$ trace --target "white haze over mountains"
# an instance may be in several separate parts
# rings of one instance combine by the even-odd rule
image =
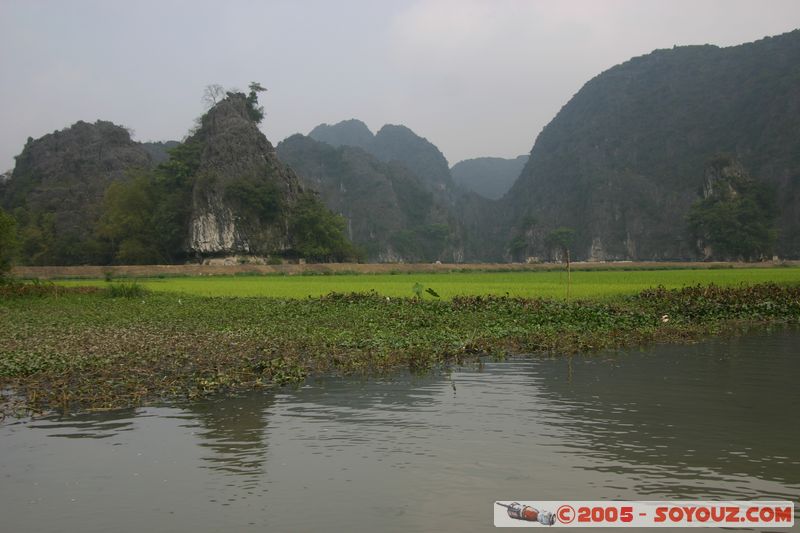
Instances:
[[[385,123],[403,123],[435,143],[453,164],[462,159],[490,155],[510,158],[529,151],[538,132],[586,81],[615,64],[656,49],[689,44],[735,45],[800,27],[800,3],[796,0],[747,1],[737,0],[498,1],[442,0],[377,2],[373,1],[88,1],[0,0],[0,118],[0,173],[10,168],[28,136],[35,138],[81,120],[107,119],[131,128],[137,140],[181,139],[203,110],[201,99],[204,86],[214,83],[244,89],[252,79],[270,89],[261,98],[268,114],[261,128],[274,143],[295,132],[308,133],[316,124],[358,117],[375,130]]]

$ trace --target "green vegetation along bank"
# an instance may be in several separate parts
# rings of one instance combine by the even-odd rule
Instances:
[[[384,296],[397,297],[414,296],[413,288],[418,284],[431,289],[443,299],[450,299],[457,296],[498,295],[528,298],[567,298],[567,272],[562,271],[421,273],[371,274],[235,276],[171,277],[137,280],[141,285],[155,292],[178,292],[202,296],[216,296],[297,298],[318,297],[329,293],[376,292]],[[794,267],[646,271],[644,270],[572,271],[569,296],[573,298],[604,298],[635,293],[660,285],[669,288],[711,283],[726,286],[772,282],[781,283],[800,283],[800,268]],[[101,280],[75,280],[59,282],[68,286],[93,286],[102,287],[108,283]]]
[[[419,371],[475,360],[482,354],[501,358],[509,354],[566,354],[657,342],[681,342],[751,324],[797,323],[800,318],[800,285],[765,284],[735,287],[699,286],[676,289],[656,288],[606,301],[538,299],[489,296],[455,297],[448,301],[429,297],[395,298],[377,294],[334,294],[310,299],[205,297],[176,293],[146,291],[137,285],[112,283],[107,289],[30,284],[10,284],[0,289],[0,402],[4,414],[53,409],[115,408],[162,400],[191,399],[214,393],[296,382],[319,373],[361,373],[374,375],[402,368]]]

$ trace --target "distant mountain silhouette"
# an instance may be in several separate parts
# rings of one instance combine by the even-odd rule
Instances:
[[[457,224],[450,213],[442,194],[398,161],[384,162],[361,148],[343,144],[337,146],[295,134],[277,145],[278,157],[296,171],[306,186],[319,191],[321,199],[328,208],[343,215],[348,221],[348,237],[363,250],[370,261],[452,261],[459,258],[461,253]]]
[[[452,189],[453,185],[447,160],[436,146],[404,125],[385,125],[374,135],[362,121],[351,119],[332,125],[324,124],[316,127],[309,134],[310,138],[336,146],[346,145],[361,148],[381,161],[401,163],[425,182],[440,190]]]
[[[482,157],[460,161],[450,169],[453,181],[457,184],[484,197],[495,200],[501,198],[510,188],[519,176],[528,160],[528,155],[522,155],[512,159],[507,159],[495,157]]]

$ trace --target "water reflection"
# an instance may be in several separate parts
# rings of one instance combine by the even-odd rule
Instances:
[[[112,411],[102,411],[69,415],[52,415],[36,419],[28,427],[44,431],[48,437],[58,437],[78,439],[105,439],[115,436],[120,432],[133,430],[133,424],[132,420],[136,413],[135,409],[121,409]]]
[[[569,436],[571,453],[596,459],[582,468],[619,473],[637,481],[637,491],[646,496],[699,497],[712,494],[716,497],[752,497],[754,488],[747,478],[769,482],[760,485],[761,497],[791,498],[800,492],[800,458],[797,453],[800,429],[792,420],[792,406],[800,405],[800,387],[795,385],[800,368],[796,345],[797,333],[790,330],[768,334],[750,335],[724,340],[715,340],[689,346],[660,346],[639,354],[608,354],[601,358],[581,358],[538,367],[530,371],[545,377],[540,386],[557,402],[559,411],[551,415],[553,425]]]
[[[435,428],[444,429],[444,425],[427,415],[437,412],[441,406],[440,385],[441,376],[424,377],[401,375],[390,379],[361,381],[329,379],[316,381],[297,391],[288,391],[281,396],[282,404],[281,416],[291,420],[286,430],[293,433],[292,439],[307,442],[321,453],[328,453],[352,446],[359,446],[369,443],[375,451],[389,454],[420,452],[414,436]],[[410,412],[421,416],[409,416]]]
[[[272,392],[259,392],[238,397],[198,402],[187,406],[181,418],[199,423],[204,428],[196,433],[201,440],[198,445],[212,453],[203,455],[203,460],[207,462],[207,467],[222,473],[242,476],[248,480],[246,487],[255,486],[259,476],[265,473],[264,467],[267,453],[266,431],[269,417],[268,411],[275,399]]]

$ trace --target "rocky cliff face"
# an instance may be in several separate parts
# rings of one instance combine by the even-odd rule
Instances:
[[[739,161],[731,160],[726,160],[721,157],[719,163],[713,162],[706,167],[702,188],[702,198],[705,200],[715,197],[735,197],[739,194],[738,189],[741,184],[753,181]]]
[[[729,156],[719,155],[708,165],[702,187],[702,198],[693,205],[688,218],[691,233],[697,242],[697,248],[704,260],[751,260],[768,259],[773,256],[776,235],[775,220],[777,212],[774,191],[770,186],[756,181],[746,171],[741,163]]]
[[[26,252],[35,257],[33,262],[48,262],[52,260],[51,255],[57,251],[71,262],[96,262],[92,249],[93,231],[99,215],[104,192],[113,181],[127,180],[134,171],[151,169],[152,159],[139,143],[132,141],[127,130],[110,122],[102,121],[91,123],[80,121],[70,127],[44,136],[35,140],[29,139],[16,161],[15,167],[5,186],[0,203],[17,217],[21,230],[29,234],[32,243],[47,240],[58,244],[37,258],[36,246]]]
[[[739,188],[742,184],[752,181],[740,162],[736,161],[721,165],[710,164],[706,170],[702,188],[702,200],[707,201],[733,199],[739,195]],[[708,236],[698,231],[696,247],[704,260],[709,260],[715,257],[714,247]]]
[[[781,256],[800,257],[800,156],[796,141],[800,136],[800,30],[737,47],[695,46],[656,51],[612,68],[587,83],[540,133],[520,178],[505,197],[500,216],[511,215],[502,222],[512,236],[527,216],[534,216],[543,235],[557,226],[576,228],[575,259],[623,259],[656,260],[698,257],[693,244],[686,236],[688,212],[700,194],[708,161],[721,152],[731,153],[749,169],[754,178],[778,190],[779,230],[778,251]],[[540,256],[547,252],[541,239],[530,246],[527,255]]]
[[[194,181],[187,247],[189,253],[204,256],[242,254],[262,255],[285,251],[292,247],[289,232],[289,213],[303,190],[296,175],[279,161],[273,147],[248,115],[246,96],[242,94],[230,94],[226,99],[217,104],[203,116],[199,130],[184,143],[196,147],[199,155]]]

